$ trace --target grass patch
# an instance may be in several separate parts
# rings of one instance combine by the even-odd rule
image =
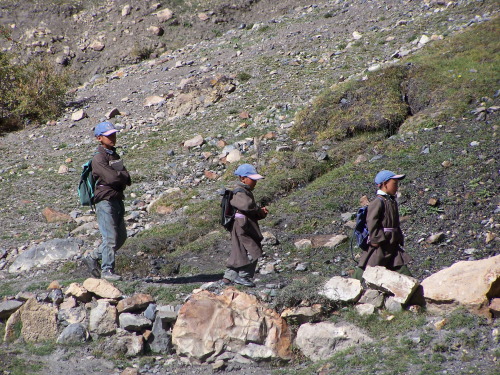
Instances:
[[[150,286],[145,288],[145,293],[151,294],[157,303],[168,304],[178,303],[181,304],[184,302],[184,298],[191,293],[194,289],[199,288],[200,284],[187,284],[183,285],[177,285],[155,286]]]
[[[319,287],[327,280],[325,277],[313,275],[308,275],[302,278],[296,279],[278,292],[275,303],[277,309],[279,310],[288,307],[292,307],[299,306],[302,302],[306,301],[311,304],[320,303],[326,307],[330,305],[332,302],[318,294]]]
[[[50,341],[46,341],[46,342],[34,344],[33,343],[29,343],[26,345],[26,349],[30,354],[38,356],[46,356],[51,354],[55,351],[56,347],[56,346],[55,342]]]
[[[408,116],[409,109],[407,104],[402,100],[401,83],[405,78],[408,70],[405,66],[393,66],[378,72],[371,74],[367,81],[349,81],[326,90],[314,100],[310,106],[296,114],[296,124],[293,130],[294,136],[322,139],[332,139],[341,140],[365,132],[384,130],[389,136],[395,132]]]
[[[470,28],[465,32],[435,43],[411,58],[403,64],[393,65],[368,75],[368,80],[353,80],[339,84],[327,89],[315,99],[311,105],[297,113],[293,134],[297,137],[322,140],[327,139],[343,140],[359,133],[383,130],[388,136],[394,134],[401,125],[405,131],[414,130],[448,119],[465,114],[471,105],[480,105],[481,98],[493,95],[492,82],[500,76],[500,19],[495,19]]]

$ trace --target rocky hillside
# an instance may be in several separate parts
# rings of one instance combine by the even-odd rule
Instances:
[[[12,52],[20,62],[41,55],[75,76],[66,115],[47,124],[33,125],[21,131],[2,135],[0,217],[2,232],[0,247],[0,280],[3,296],[13,296],[22,291],[43,291],[53,279],[65,286],[88,277],[79,257],[100,242],[93,213],[79,206],[75,189],[82,163],[91,156],[95,145],[91,129],[98,122],[109,117],[120,129],[119,146],[134,183],[127,192],[127,225],[130,238],[118,257],[118,271],[126,277],[120,288],[129,292],[146,291],[160,301],[178,303],[203,282],[219,279],[229,247],[229,237],[216,224],[220,188],[233,182],[232,172],[240,160],[254,163],[267,177],[255,190],[260,201],[268,205],[272,212],[262,227],[266,233],[266,256],[259,265],[257,296],[278,310],[314,298],[311,285],[333,275],[348,276],[354,265],[346,238],[351,235],[350,221],[363,196],[373,196],[372,180],[375,171],[385,168],[408,173],[400,196],[407,250],[413,256],[412,272],[420,280],[460,260],[485,259],[499,254],[498,229],[498,70],[491,81],[491,89],[468,98],[463,111],[450,118],[438,117],[438,100],[430,97],[426,112],[426,126],[412,127],[412,116],[392,134],[375,132],[345,141],[295,135],[296,115],[333,83],[370,81],[371,75],[391,64],[416,64],[410,59],[460,34],[495,21],[498,12],[495,1],[407,1],[263,1],[150,1],[97,3],[90,1],[16,2],[0,0],[0,23],[9,29],[10,40],[0,39],[2,50]],[[71,243],[59,260],[45,253],[36,259],[21,256],[36,248],[49,249],[55,238]],[[462,74],[482,74],[480,64],[463,72],[450,71],[450,80],[459,80]],[[452,349],[448,359],[460,374],[461,351]],[[195,373],[204,370],[178,369],[178,373]],[[65,353],[59,352],[47,361],[53,363]],[[498,44],[491,45],[492,53],[498,52]],[[113,366],[105,359],[102,366]]]

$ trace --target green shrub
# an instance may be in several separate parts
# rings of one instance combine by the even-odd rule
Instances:
[[[0,53],[0,130],[9,130],[14,127],[20,127],[22,123],[36,122],[41,123],[60,116],[64,107],[69,80],[69,72],[58,72],[53,65],[43,60],[33,61],[25,65],[13,65],[8,55]]]

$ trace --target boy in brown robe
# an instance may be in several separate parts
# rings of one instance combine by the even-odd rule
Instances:
[[[360,279],[366,266],[383,266],[390,270],[396,271],[404,275],[412,276],[407,266],[412,258],[403,250],[404,242],[404,237],[400,227],[398,205],[395,198],[398,188],[399,181],[405,178],[404,174],[397,175],[393,172],[387,170],[383,170],[376,175],[375,182],[378,186],[377,197],[369,203],[367,214],[367,225],[369,232],[369,248],[361,254],[357,269],[355,270],[354,277]]]
[[[258,181],[264,177],[257,173],[256,169],[251,164],[241,164],[233,174],[239,176],[239,181],[233,191],[234,195],[229,203],[237,210],[231,233],[231,252],[227,262],[227,266],[222,283],[228,285],[234,283],[250,287],[255,287],[253,280],[258,259],[262,254],[262,247],[261,242],[263,238],[259,226],[258,221],[266,217],[268,213],[267,207],[259,207],[256,203],[252,192]]]

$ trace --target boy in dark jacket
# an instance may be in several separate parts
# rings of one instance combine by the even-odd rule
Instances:
[[[369,232],[369,246],[368,250],[362,252],[354,277],[360,279],[363,272],[366,266],[383,266],[390,270],[396,271],[405,275],[412,276],[407,266],[412,258],[403,250],[404,242],[404,237],[400,227],[398,205],[395,198],[398,188],[399,181],[405,178],[404,174],[397,175],[393,172],[387,170],[383,170],[376,175],[375,179],[378,189],[376,198],[369,203],[367,214],[367,225]]]
[[[252,192],[256,185],[258,180],[263,178],[251,164],[241,164],[233,174],[239,176],[239,181],[233,191],[234,193],[230,203],[237,210],[231,234],[231,251],[222,283],[228,285],[235,283],[249,287],[255,287],[253,280],[258,259],[262,254],[262,247],[261,242],[263,238],[259,226],[258,221],[266,217],[268,213],[267,207],[259,207],[256,203]]]
[[[106,121],[98,124],[94,130],[94,135],[100,144],[97,149],[92,161],[92,173],[97,182],[94,197],[97,219],[102,238],[102,243],[97,249],[85,257],[84,260],[92,275],[113,281],[121,280],[121,277],[114,272],[115,264],[115,253],[124,243],[127,237],[127,233],[124,218],[124,189],[131,184],[130,176],[115,149],[117,130],[112,123]],[[101,260],[100,274],[98,260]]]

